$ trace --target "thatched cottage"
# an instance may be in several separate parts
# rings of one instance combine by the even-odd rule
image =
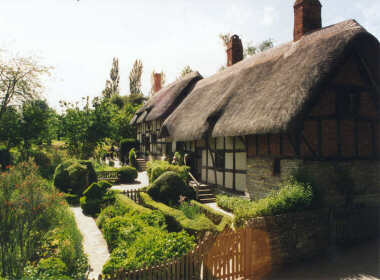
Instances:
[[[380,85],[380,54],[379,41],[354,20],[348,20],[322,29],[321,6],[319,0],[297,0],[294,6],[294,37],[292,41],[243,60],[241,40],[236,35],[232,36],[227,53],[227,69],[207,78],[203,78],[196,72],[158,91],[136,115],[132,122],[137,123],[139,139],[144,153],[163,154],[172,149],[181,149],[193,155],[198,178],[204,183],[248,195],[253,198],[265,196],[270,190],[277,187],[279,183],[300,168],[310,171],[316,182],[334,193],[338,172],[345,170],[354,185],[369,193],[378,192],[380,185],[379,167],[380,143],[379,103]]]

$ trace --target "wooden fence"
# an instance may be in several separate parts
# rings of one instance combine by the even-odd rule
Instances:
[[[138,204],[142,205],[142,201],[141,198],[140,193],[144,191],[137,189],[132,189],[130,190],[124,190],[122,193],[131,199]]]
[[[147,267],[142,269],[129,271],[121,271],[112,275],[99,275],[98,280],[110,279],[111,280],[130,280],[134,279],[145,280],[217,280],[229,280],[252,279],[250,264],[252,252],[252,246],[248,246],[248,242],[252,237],[251,229],[247,227],[237,231],[227,229],[221,233],[217,234],[208,234],[194,249],[184,256],[180,258],[166,262],[156,266]]]
[[[98,180],[104,180],[115,183],[119,181],[119,172],[117,171],[98,171],[97,174]]]

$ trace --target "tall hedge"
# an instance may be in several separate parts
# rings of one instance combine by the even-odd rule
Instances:
[[[120,161],[124,163],[127,163],[128,161],[129,151],[134,148],[136,147],[136,139],[132,138],[125,138],[120,141],[120,151],[119,149],[120,157]]]
[[[65,192],[77,194],[81,194],[90,184],[97,181],[97,176],[95,171],[92,165],[91,161],[81,160],[67,160],[57,166],[54,175],[54,185],[62,191]]]

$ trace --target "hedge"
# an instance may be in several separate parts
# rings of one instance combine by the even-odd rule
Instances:
[[[134,148],[136,147],[136,139],[130,138],[125,138],[127,139],[122,139],[120,142],[120,158],[121,162],[126,163],[127,163],[128,159],[129,151]]]
[[[190,179],[188,173],[190,169],[191,168],[187,166],[183,166],[173,165],[171,164],[166,161],[149,161],[147,164],[147,173],[149,177],[149,182],[151,183],[153,182],[160,176],[164,173],[168,171],[172,171],[176,173],[186,182]]]
[[[162,212],[165,216],[168,226],[168,231],[179,231],[183,229],[189,233],[195,235],[201,234],[202,235],[208,231],[217,232],[218,230],[216,226],[206,217],[202,216],[194,220],[187,218],[183,212],[177,209],[172,208],[162,203],[154,201],[149,195],[145,193],[141,193],[141,198],[143,202],[144,206],[154,210],[158,210]]]
[[[222,231],[226,228],[224,227],[233,226],[233,218],[214,209],[197,201],[193,200],[192,199],[191,204],[194,205],[198,206],[201,210],[203,214],[215,224],[217,229],[220,233]]]
[[[126,166],[118,169],[119,179],[121,183],[133,183],[134,181],[138,176],[137,169],[131,166]]]

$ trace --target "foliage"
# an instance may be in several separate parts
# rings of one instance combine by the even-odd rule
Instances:
[[[162,213],[158,211],[152,211],[138,205],[131,200],[122,195],[118,195],[114,206],[109,206],[101,212],[97,221],[98,225],[100,224],[106,240],[111,250],[111,256],[103,268],[103,273],[108,274],[114,273],[122,269],[138,269],[143,267],[157,264],[163,261],[179,257],[185,254],[195,246],[194,239],[185,232],[173,233],[169,233],[166,229],[165,219]]]
[[[142,94],[141,83],[141,78],[143,71],[143,65],[141,60],[137,59],[136,59],[134,63],[133,67],[130,73],[129,78],[130,94],[133,95],[137,95]]]
[[[189,233],[193,235],[203,234],[208,231],[218,231],[217,227],[208,219],[203,215],[198,216],[196,219],[190,219],[180,210],[170,207],[165,204],[158,202],[154,201],[149,195],[145,193],[140,193],[141,197],[145,206],[152,209],[161,211],[165,216],[169,231],[179,231],[183,229]]]
[[[49,74],[49,68],[40,64],[34,57],[19,57],[15,56],[11,57],[3,55],[0,59],[0,120],[5,112],[8,106],[13,103],[20,103],[26,100],[34,99],[40,95],[42,88],[41,80],[44,75]]]
[[[222,231],[227,227],[232,225],[233,221],[231,217],[206,205],[194,200],[193,199],[190,203],[197,206],[201,212],[217,226],[217,231]]]
[[[182,70],[180,74],[180,77],[178,78],[181,78],[187,75],[188,74],[192,73],[193,71],[189,65],[186,65]]]
[[[180,210],[184,213],[187,218],[191,219],[195,219],[199,217],[202,213],[201,208],[196,205],[191,204],[188,202],[184,202],[180,204],[178,208]]]
[[[97,181],[97,177],[91,162],[82,160],[79,161],[75,160],[67,160],[57,166],[54,175],[54,185],[62,191],[77,194],[81,194],[85,188],[86,188],[92,183]]]
[[[174,204],[178,204],[181,196],[183,196],[189,199],[195,199],[195,192],[191,187],[187,186],[180,176],[176,173],[172,171],[169,171],[164,173],[153,182],[147,191],[150,196],[155,200],[170,205]]]
[[[113,191],[109,191],[112,185],[104,180],[99,182],[95,182],[90,185],[83,193],[83,195],[80,199],[80,205],[82,209],[84,214],[88,215],[95,216],[100,213],[101,209],[114,202],[115,198]]]
[[[185,166],[172,165],[166,161],[151,161],[147,163],[147,175],[148,173],[150,183],[154,182],[156,179],[164,173],[168,171],[172,171],[176,173],[186,182],[189,180],[189,174],[188,176],[189,167]]]
[[[8,149],[12,147],[15,147],[19,145],[21,141],[20,135],[21,125],[21,114],[17,110],[15,106],[8,106],[7,108],[0,118],[0,142],[4,143]]]
[[[0,174],[0,214],[0,275],[12,279],[21,279],[24,273],[27,279],[32,279],[27,273],[35,274],[39,273],[37,269],[32,269],[37,262],[45,263],[49,261],[39,261],[51,257],[58,258],[63,262],[72,278],[83,279],[87,262],[82,249],[81,236],[76,226],[74,218],[67,206],[61,198],[61,194],[57,193],[55,189],[40,177],[36,171],[37,167],[33,162],[19,164]]]
[[[66,201],[69,205],[76,206],[80,205],[80,195],[78,194],[74,194],[64,193],[64,196],[63,196]]]
[[[313,192],[310,184],[299,182],[293,178],[291,178],[282,187],[279,191],[273,192],[267,197],[254,202],[252,202],[239,198],[233,198],[233,199],[223,196],[217,196],[217,204],[222,208],[231,210],[235,216],[234,224],[238,226],[242,226],[249,219],[260,216],[268,216],[300,211],[311,208],[313,198]]]
[[[178,165],[182,166],[183,164],[184,166],[184,158],[183,154],[177,151],[174,153],[173,162],[174,162]]]
[[[135,168],[131,166],[126,166],[118,169],[119,178],[121,183],[132,183],[137,178],[138,174],[136,168]]]
[[[57,276],[64,275],[68,274],[68,270],[66,264],[60,259],[56,257],[48,257],[50,258],[41,259],[38,264],[37,268],[39,272],[40,273],[46,275],[46,274],[50,276]]]
[[[110,71],[110,80],[107,80],[106,83],[105,89],[103,90],[102,95],[106,98],[110,98],[114,96],[119,94],[119,84],[120,80],[119,67],[119,62],[118,58],[114,57],[112,63],[112,67]]]
[[[132,167],[137,168],[137,161],[136,157],[135,148],[132,148],[129,152],[129,163]]]
[[[136,146],[136,139],[132,138],[121,139],[119,146],[120,150],[120,161],[125,164],[128,160],[128,155],[130,150]]]
[[[35,163],[37,164],[39,173],[41,174],[41,176],[47,179],[51,178],[55,170],[56,169],[53,169],[51,161],[48,155],[44,152],[40,150],[38,150],[32,152],[32,159],[33,157]]]
[[[0,146],[0,165],[1,169],[5,170],[7,166],[9,166],[11,163],[11,155],[9,151],[6,147],[2,146]]]

